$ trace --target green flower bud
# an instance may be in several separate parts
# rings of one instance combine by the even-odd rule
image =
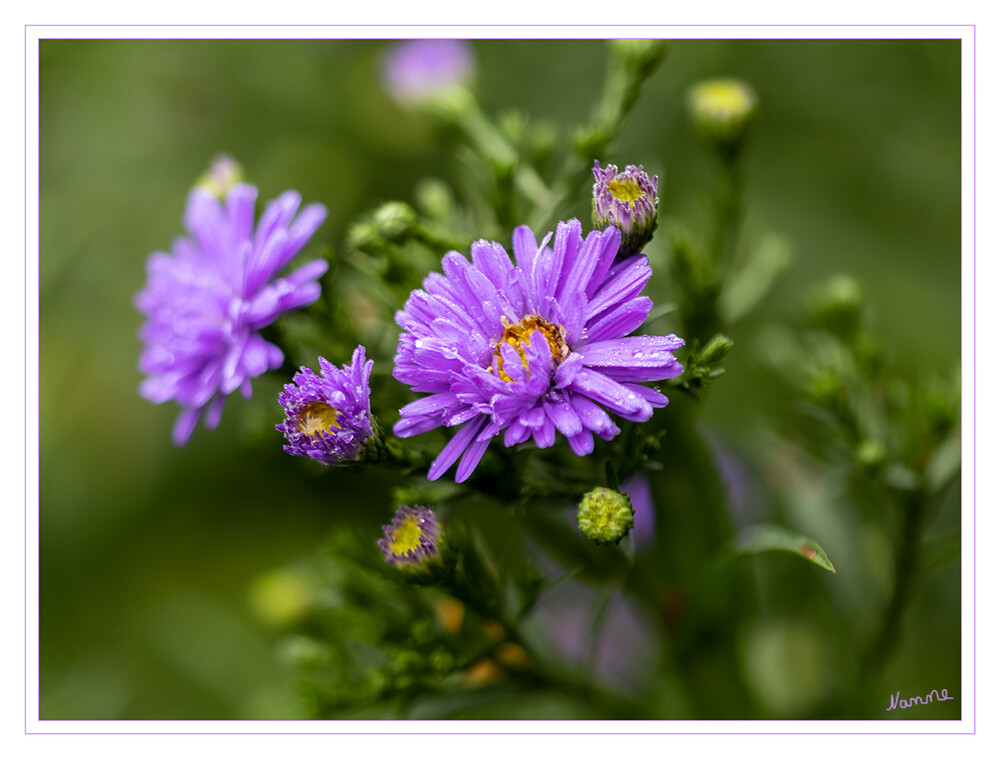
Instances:
[[[739,146],[745,136],[748,124],[757,110],[758,100],[756,93],[747,83],[735,78],[721,78],[700,82],[691,88],[688,98],[688,106],[697,134],[709,145],[725,149],[731,149]]]
[[[733,340],[722,334],[716,334],[699,352],[696,361],[700,365],[711,365],[720,362],[730,351],[734,345]]]
[[[886,459],[886,452],[885,448],[879,441],[872,439],[866,439],[859,444],[855,451],[855,457],[858,464],[862,467],[868,469],[877,467],[884,463]]]
[[[623,493],[603,487],[597,487],[585,495],[579,504],[577,516],[579,529],[586,537],[599,544],[617,543],[630,532],[634,524],[634,513],[628,496]]]
[[[841,274],[833,277],[816,292],[810,309],[812,318],[817,325],[836,335],[847,336],[855,333],[861,323],[861,313],[864,295],[860,284],[850,276]]]
[[[408,204],[398,201],[392,201],[384,204],[376,210],[372,217],[372,222],[377,234],[387,241],[397,243],[403,241],[415,231],[418,225],[418,218],[416,213]]]
[[[663,61],[671,49],[666,41],[658,39],[614,39],[610,41],[612,53],[618,57],[627,65],[643,72],[650,72]]]

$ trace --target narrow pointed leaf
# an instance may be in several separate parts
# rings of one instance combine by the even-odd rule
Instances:
[[[756,555],[772,552],[785,552],[794,554],[835,574],[835,568],[822,547],[815,541],[803,535],[795,533],[777,525],[769,524],[760,524],[747,527],[737,539],[735,547],[740,555]]]

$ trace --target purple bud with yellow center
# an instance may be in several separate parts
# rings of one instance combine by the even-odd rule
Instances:
[[[593,193],[593,224],[599,231],[613,225],[622,231],[622,241],[618,254],[619,259],[627,258],[641,251],[651,238],[657,226],[658,200],[657,190],[658,176],[649,177],[641,166],[628,165],[621,173],[615,164],[602,168],[596,159],[593,171],[595,178]]]
[[[311,458],[327,466],[345,466],[377,461],[381,455],[383,440],[382,432],[371,412],[369,378],[374,362],[365,360],[365,349],[359,345],[355,350],[350,364],[337,368],[323,357],[319,357],[320,375],[303,366],[293,377],[294,384],[287,384],[278,399],[285,412],[285,420],[275,428],[284,433],[287,443],[283,449],[291,455]]]
[[[396,512],[391,523],[382,527],[385,537],[377,542],[387,562],[400,569],[409,570],[426,568],[428,563],[440,561],[440,543],[442,536],[442,531],[433,510],[428,506],[402,506]]]

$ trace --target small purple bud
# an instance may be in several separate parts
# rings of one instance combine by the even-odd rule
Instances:
[[[655,175],[651,179],[641,166],[628,165],[620,174],[616,165],[610,165],[602,169],[599,161],[595,161],[593,172],[595,177],[593,192],[593,224],[599,231],[613,225],[622,231],[622,241],[617,258],[623,259],[640,252],[652,237],[657,225],[658,201],[657,189],[658,179]]]

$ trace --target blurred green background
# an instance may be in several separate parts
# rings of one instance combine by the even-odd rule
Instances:
[[[427,175],[450,177],[456,169],[427,119],[397,108],[381,91],[376,70],[389,43],[381,41],[42,40],[40,47],[40,711],[42,719],[260,719],[304,716],[274,656],[275,634],[252,612],[251,589],[264,573],[307,554],[335,523],[356,522],[376,536],[390,509],[385,476],[313,472],[281,452],[281,438],[248,441],[239,433],[250,411],[234,398],[215,433],[199,428],[183,450],[169,443],[176,407],[151,405],[138,396],[139,315],[131,300],[145,282],[145,258],[180,234],[186,192],[216,153],[227,151],[243,164],[264,201],[291,187],[331,211],[310,249],[341,249],[349,221],[387,199],[412,200],[415,183]],[[814,281],[846,271],[863,284],[894,362],[905,371],[947,373],[960,357],[960,44],[953,40],[675,41],[669,59],[648,82],[609,158],[619,164],[640,163],[659,177],[661,215],[696,227],[707,215],[712,162],[697,147],[684,113],[684,92],[700,78],[734,74],[754,85],[762,104],[747,157],[748,238],[773,229],[788,238],[796,264],[757,320],[781,321]],[[602,80],[607,50],[601,41],[475,41],[480,99],[488,114],[514,109],[568,130],[586,120]],[[958,566],[954,562],[928,575],[905,619],[904,648],[885,674],[886,692],[923,693],[940,686],[959,694]],[[705,428],[737,451],[763,432],[766,417],[785,412],[762,364],[763,345],[736,331],[736,349],[705,410]],[[789,682],[768,682],[768,671],[794,669],[788,655],[823,660],[811,677],[837,665],[835,650],[823,649],[807,624],[788,616],[788,598],[762,599],[774,615],[747,631],[751,677],[765,683],[760,698],[775,715],[795,714],[797,691]],[[872,614],[879,592],[852,580],[851,563],[867,564],[861,577],[885,583],[891,567],[868,566],[881,547],[857,545],[857,534],[827,505],[800,499],[785,506],[787,520],[821,542],[841,573],[821,582],[831,595],[857,600],[858,615]],[[930,531],[958,534],[957,492]],[[257,381],[254,395],[273,400],[278,381]],[[649,251],[655,266],[667,245],[658,239]],[[590,198],[583,196],[575,213],[587,223]]]

